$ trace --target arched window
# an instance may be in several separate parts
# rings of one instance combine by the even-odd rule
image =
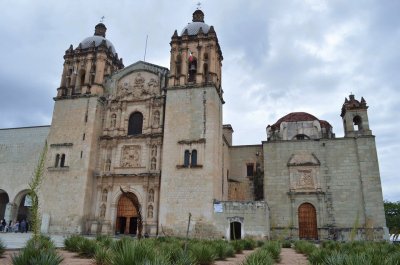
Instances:
[[[182,62],[181,55],[179,54],[177,55],[176,64],[176,77],[178,77],[178,79],[181,74],[181,68]]]
[[[197,59],[191,52],[188,61],[189,78],[188,81],[191,82],[196,82],[197,64]]]
[[[60,158],[60,154],[56,154],[55,161],[55,165],[53,166],[57,168],[59,165]]]
[[[354,127],[354,131],[361,131],[362,129],[362,121],[361,117],[357,115],[357,117],[356,115],[353,119]]]
[[[184,165],[185,167],[189,167],[190,159],[190,154],[189,150],[185,150],[184,155]]]
[[[197,150],[193,149],[195,150],[192,150],[191,155],[191,166],[196,166],[197,164]]]
[[[130,115],[128,129],[128,135],[135,135],[142,134],[143,120],[143,115],[139,112],[135,112]]]
[[[83,86],[85,82],[85,77],[86,73],[85,70],[81,70],[80,77],[80,86]]]
[[[310,139],[307,135],[303,134],[299,134],[297,135],[292,139],[297,140],[306,140]]]
[[[66,158],[65,154],[62,154],[61,157],[60,163],[60,167],[64,167],[65,165],[65,158]]]
[[[203,65],[204,83],[205,82],[207,83],[209,80],[209,76],[208,65],[209,64],[205,63]]]

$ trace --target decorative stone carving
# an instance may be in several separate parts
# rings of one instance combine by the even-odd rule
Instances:
[[[148,207],[148,218],[153,218],[153,207],[154,206],[150,205]]]
[[[130,145],[126,145],[122,147],[121,162],[121,167],[140,167],[141,149],[141,147],[140,146]]]
[[[299,176],[298,182],[297,184],[299,188],[314,188],[314,183],[312,175],[312,171],[310,170],[298,170]]]
[[[156,157],[157,155],[157,145],[153,145],[151,151],[151,155],[152,157]]]
[[[158,83],[156,79],[155,78],[151,78],[149,82],[148,81],[147,85],[149,89],[150,93],[155,94],[157,94],[158,87]]]

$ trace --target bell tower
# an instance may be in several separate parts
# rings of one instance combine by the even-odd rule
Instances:
[[[175,30],[170,43],[171,47],[170,72],[166,94],[165,121],[162,158],[163,164],[161,179],[159,228],[177,235],[185,234],[188,216],[191,212],[194,225],[213,227],[213,201],[227,199],[227,185],[223,185],[224,181],[222,159],[222,117],[223,95],[221,87],[221,70],[223,57],[214,27],[207,25],[204,21],[204,13],[200,10],[196,10],[193,14],[193,20],[182,31],[180,35]]]
[[[366,135],[373,135],[369,127],[368,116],[367,110],[368,108],[365,98],[361,97],[361,101],[356,100],[354,95],[349,95],[349,99],[345,98],[345,101],[342,107],[341,115],[343,122],[345,137],[354,137]]]
[[[46,166],[46,176],[43,181],[42,188],[43,192],[42,205],[44,219],[48,219],[43,226],[43,232],[87,233],[88,229],[88,221],[91,217],[90,214],[92,190],[94,181],[94,173],[97,161],[98,143],[104,117],[106,91],[104,86],[106,77],[119,69],[123,68],[122,60],[118,56],[112,43],[105,38],[106,27],[102,22],[96,25],[94,35],[82,40],[75,50],[71,45],[64,55],[64,63],[60,86],[57,90],[50,132],[47,139],[48,147]],[[63,202],[61,208],[57,202]]]
[[[72,44],[66,51],[64,57],[64,64],[60,87],[58,88],[57,97],[60,98],[79,95],[82,94],[92,94],[103,95],[104,91],[103,83],[105,77],[110,75],[117,70],[123,68],[122,58],[119,59],[117,54],[113,45],[109,40],[105,38],[107,27],[102,23],[100,23],[95,26],[95,31],[94,36],[86,38],[74,50]]]

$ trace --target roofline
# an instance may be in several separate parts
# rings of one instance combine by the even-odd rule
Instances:
[[[49,127],[50,129],[51,125],[40,125],[38,126],[32,126],[22,127],[6,128],[0,128],[0,130],[8,130],[21,129],[36,128],[40,128]]]

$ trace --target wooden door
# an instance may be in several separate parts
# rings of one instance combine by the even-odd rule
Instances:
[[[118,203],[117,210],[117,214],[116,233],[127,234],[136,234],[137,226],[137,221],[136,224],[135,223],[133,227],[129,227],[132,225],[131,222],[132,218],[136,218],[134,219],[137,220],[138,214],[138,212],[136,208],[128,197],[124,195],[122,195],[119,200]],[[136,195],[131,194],[134,196]]]
[[[299,207],[298,211],[299,227],[299,238],[302,239],[318,239],[317,224],[316,211],[313,205],[309,203],[304,203]]]

